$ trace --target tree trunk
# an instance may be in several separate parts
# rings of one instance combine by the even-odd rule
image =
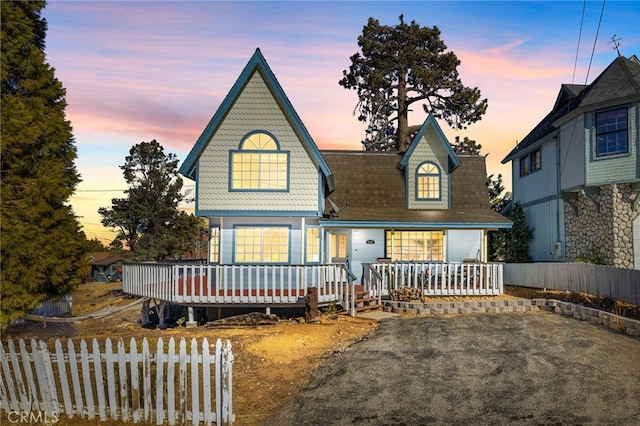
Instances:
[[[308,288],[307,293],[305,297],[305,322],[307,323],[311,322],[315,320],[319,313],[318,308],[318,292],[316,287]]]
[[[403,70],[398,73],[398,118],[397,141],[397,149],[402,152],[406,152],[409,146],[408,123],[408,108],[407,101],[406,72]]]

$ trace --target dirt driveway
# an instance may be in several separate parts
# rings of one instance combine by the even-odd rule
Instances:
[[[468,316],[398,317],[384,320],[374,332],[338,357],[332,358],[315,371],[308,386],[265,423],[269,425],[451,425],[507,425],[637,425],[640,418],[640,340],[617,334],[577,320],[543,312],[522,314],[488,314]]]

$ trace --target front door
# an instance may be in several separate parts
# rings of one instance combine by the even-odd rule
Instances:
[[[347,268],[349,268],[349,231],[333,231],[330,235],[330,258],[332,263],[343,263],[347,265]]]

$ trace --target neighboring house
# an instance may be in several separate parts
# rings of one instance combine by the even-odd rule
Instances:
[[[344,262],[357,277],[362,277],[362,263],[374,263],[380,258],[396,261],[460,262],[466,259],[487,262],[487,231],[511,227],[511,222],[490,209],[486,180],[485,157],[456,155],[433,116],[427,118],[406,153],[319,150],[258,49],[250,60],[180,168],[182,174],[196,182],[195,215],[207,218],[210,224],[209,262],[213,264],[264,264],[303,265]]]
[[[89,254],[89,261],[91,270],[90,275],[90,280],[100,282],[104,282],[117,281],[121,279],[122,271],[122,263],[120,255],[115,255],[115,256],[108,252],[93,252]]]
[[[533,229],[534,238],[530,246],[530,253],[534,261],[572,261],[581,260],[619,267],[640,269],[640,62],[636,56],[627,59],[619,55],[590,85],[563,84],[551,111],[501,162],[512,163],[513,201],[521,204],[525,211],[529,227]]]

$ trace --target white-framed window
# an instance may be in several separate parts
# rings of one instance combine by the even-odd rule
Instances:
[[[628,139],[628,131],[627,108],[624,107],[601,112],[595,114],[596,128],[596,155],[599,157],[603,156],[627,153],[629,152]]]
[[[234,258],[236,263],[289,263],[290,244],[289,239],[290,230],[288,226],[270,226],[266,227],[254,226],[235,226],[234,251]]]
[[[209,263],[220,263],[220,230],[219,226],[212,226],[210,229],[210,248]]]
[[[262,131],[250,133],[243,138],[238,150],[230,151],[230,178],[229,187],[230,191],[289,191],[289,152],[280,150],[279,144],[272,134]]]
[[[320,263],[320,232],[319,227],[307,227],[305,237],[306,244],[305,257],[306,263]]]
[[[443,261],[444,245],[444,235],[442,231],[431,231],[409,230],[405,231],[391,230],[386,231],[385,257],[399,261]]]
[[[441,175],[440,168],[435,163],[429,162],[425,162],[418,166],[416,173],[416,199],[421,200],[439,200],[441,197]]]

